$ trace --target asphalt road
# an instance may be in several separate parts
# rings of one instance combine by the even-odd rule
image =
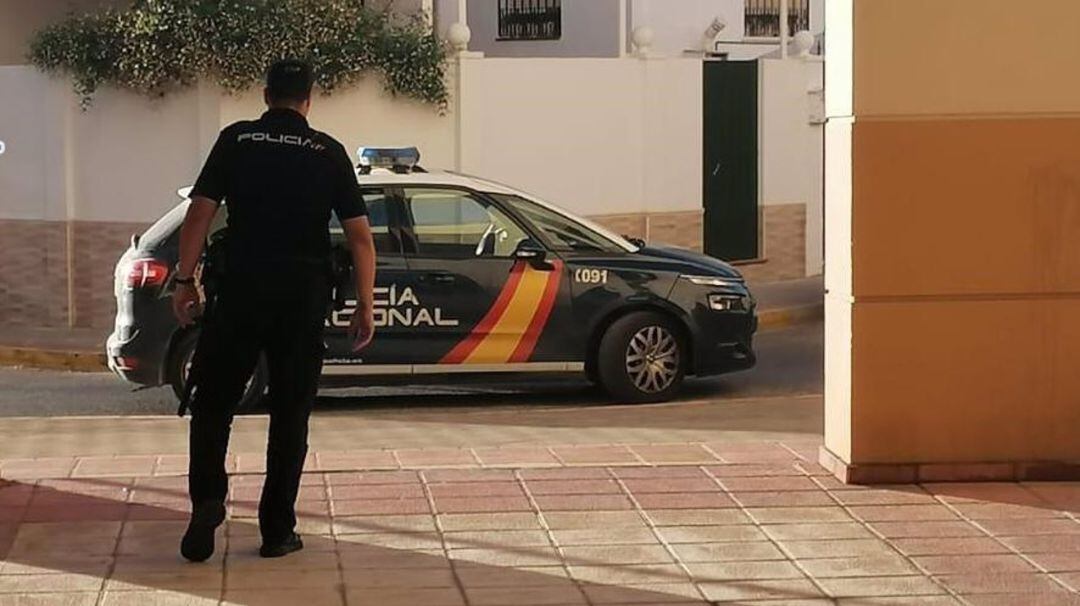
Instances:
[[[169,415],[175,413],[176,403],[171,390],[166,387],[135,390],[109,373],[78,373],[0,368],[0,417],[25,416],[108,415]],[[600,392],[583,381],[531,381],[527,383],[346,388],[321,389],[316,414],[346,412],[350,410],[395,409],[499,408],[604,406],[608,403]],[[818,323],[760,334],[757,340],[758,366],[751,370],[702,380],[688,379],[679,400],[723,400],[823,393],[823,326]]]

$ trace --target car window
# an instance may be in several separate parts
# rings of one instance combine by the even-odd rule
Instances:
[[[480,257],[510,257],[520,242],[527,238],[527,234],[504,213],[497,208],[465,192],[448,189],[406,188],[404,192],[405,203],[415,237],[419,256],[462,259]]]
[[[548,239],[556,250],[571,251],[587,251],[626,252],[626,248],[620,246],[614,241],[591,228],[562,214],[518,196],[497,194],[496,198],[512,207],[523,216]]]
[[[368,218],[377,254],[400,254],[396,240],[390,235],[389,224],[389,203],[386,191],[381,188],[363,188],[362,195],[368,211]],[[332,232],[341,233],[343,229],[339,220],[335,214],[331,213],[330,228]]]

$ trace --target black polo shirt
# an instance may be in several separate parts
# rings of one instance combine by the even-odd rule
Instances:
[[[236,122],[221,132],[190,194],[226,204],[228,212],[227,226],[226,265],[228,273],[280,269],[311,264],[315,266],[325,263],[330,250],[329,221],[332,210],[341,222],[368,214],[348,154],[340,143],[328,135],[310,128],[304,116],[290,109],[270,109],[257,120]]]

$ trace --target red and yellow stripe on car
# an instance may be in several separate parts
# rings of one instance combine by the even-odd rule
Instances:
[[[531,355],[553,309],[562,275],[562,261],[551,260],[551,270],[539,270],[524,261],[517,261],[513,267],[506,283],[492,306],[467,337],[455,346],[440,362],[446,364],[492,364],[526,362]]]

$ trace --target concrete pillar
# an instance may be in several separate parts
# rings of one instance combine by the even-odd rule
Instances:
[[[1080,83],[1074,24],[1080,21],[1080,4],[1074,0],[1043,0],[1036,5],[1006,0],[831,0],[827,3],[826,254],[826,430],[822,461],[846,481],[871,483],[946,480],[1080,478],[1080,217]]]

